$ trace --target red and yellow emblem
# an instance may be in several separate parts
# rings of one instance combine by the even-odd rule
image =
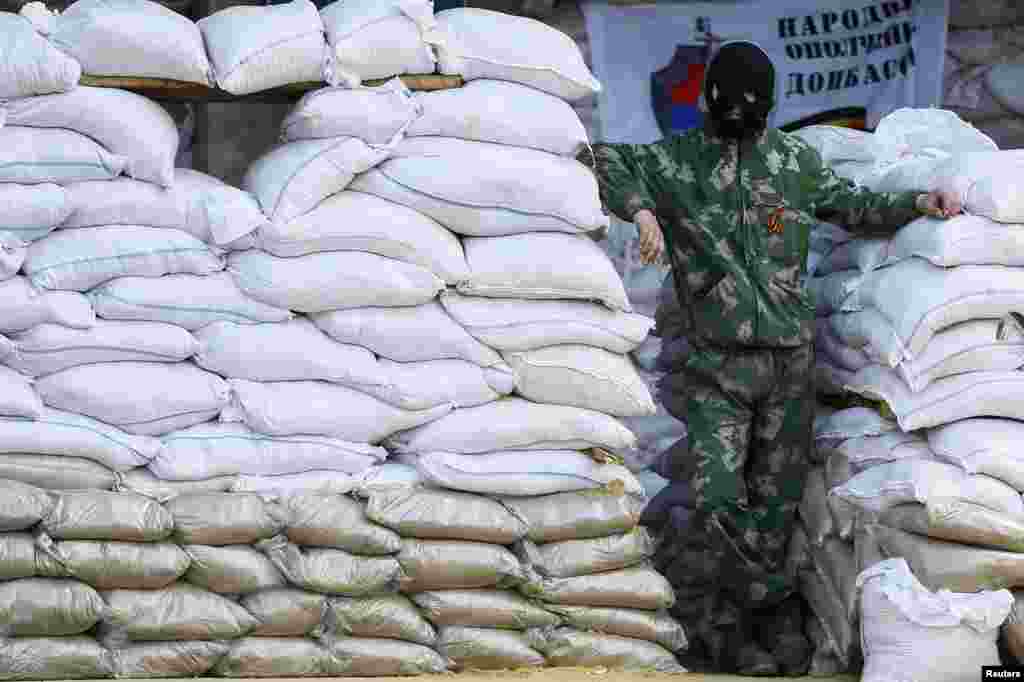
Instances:
[[[784,209],[780,207],[773,211],[768,220],[768,231],[772,234],[782,234],[785,226],[783,221]]]

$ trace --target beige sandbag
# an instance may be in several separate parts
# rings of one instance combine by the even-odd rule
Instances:
[[[543,651],[550,666],[601,667],[617,670],[674,673],[687,672],[677,661],[673,654],[657,644],[647,641],[579,630],[569,627],[561,627],[550,631],[542,632],[530,631],[534,646]]]
[[[637,526],[645,504],[642,498],[629,495],[619,495],[603,490],[589,490],[526,498],[502,498],[502,503],[528,524],[528,538],[535,542],[553,542],[565,540],[595,538],[625,533]]]
[[[86,490],[82,491],[67,491],[57,496],[55,508],[42,520],[41,529],[54,539],[71,540],[110,540],[126,542],[153,542],[167,539],[174,530],[174,520],[170,513],[154,500],[143,496],[130,493]]]
[[[815,545],[820,545],[830,536],[835,533],[832,515],[827,505],[828,492],[826,488],[825,473],[824,468],[819,466],[812,469],[808,472],[805,482],[804,493],[799,508],[799,513],[811,543]]]
[[[188,582],[216,593],[236,595],[250,594],[262,590],[287,586],[287,582],[268,557],[249,546],[233,546],[219,547],[200,545],[186,545],[182,547],[191,558],[191,565],[183,578]]]
[[[387,639],[365,638],[334,638],[326,642],[329,651],[340,666],[339,674],[348,677],[414,676],[424,674],[437,674],[445,672],[448,666],[445,660],[433,649],[417,644]]]
[[[78,636],[73,637],[15,638],[3,640],[0,645],[0,680],[73,680],[111,677],[113,670],[109,653],[92,637]]]
[[[1024,552],[1024,520],[965,501],[955,500],[929,501],[925,504],[907,504],[894,506],[879,516],[879,523],[911,533],[962,544],[1010,551],[1019,553]]]
[[[641,563],[653,555],[656,545],[654,539],[645,527],[638,527],[627,533],[597,538],[565,541],[537,545],[528,540],[518,543],[517,549],[520,559],[544,577],[566,578],[622,569]]]
[[[507,549],[502,546],[477,542],[403,539],[402,548],[397,557],[403,573],[401,590],[406,593],[434,590],[479,588],[489,587],[508,588],[521,583],[525,578],[522,566],[516,557]]]
[[[229,651],[213,668],[213,674],[224,677],[239,678],[275,678],[333,676],[341,674],[337,661],[324,647],[311,639],[301,638],[246,637],[231,643]]]
[[[178,496],[205,493],[224,492],[230,490],[236,480],[236,476],[222,476],[196,481],[171,481],[159,479],[146,467],[139,467],[119,474],[114,489],[119,492],[131,492],[151,498],[159,502],[164,503]]]
[[[93,627],[99,620],[105,609],[105,604],[100,596],[93,588],[74,580],[35,578],[27,578],[0,583],[0,634],[5,637],[44,636],[65,636],[82,634]]]
[[[856,657],[860,647],[858,634],[838,592],[820,572],[814,568],[801,571],[799,576],[800,592],[807,601],[814,614],[820,619],[831,642],[833,649],[845,669]]]
[[[0,480],[0,532],[7,532],[25,530],[33,526],[50,513],[55,504],[55,500],[43,489],[13,480]]]
[[[185,642],[157,642],[132,644],[110,652],[114,671],[114,676],[121,679],[143,679],[188,678],[200,677],[207,673],[230,649],[228,642],[196,641]]]
[[[504,590],[482,589],[442,590],[422,592],[411,595],[412,599],[434,626],[459,626],[502,629],[523,630],[535,627],[554,626],[560,624],[561,619],[546,609],[514,592]]]
[[[181,544],[227,545],[234,544],[250,544],[276,535],[284,525],[281,515],[274,506],[256,495],[239,493],[205,493],[177,497],[167,502],[166,507],[174,517],[175,525],[174,539]]]
[[[2,533],[0,537],[0,580],[10,580],[31,577],[36,575],[36,546],[32,535],[28,533]]]
[[[534,574],[519,588],[524,595],[546,602],[565,605],[656,610],[670,608],[676,602],[673,588],[660,573],[645,565],[593,575],[568,578],[542,578]]]
[[[328,594],[358,597],[393,592],[397,591],[402,570],[397,560],[390,557],[364,557],[352,555],[338,549],[316,548],[302,548],[289,542],[281,535],[257,544],[258,550],[263,551],[291,584],[310,591]]]
[[[673,652],[685,650],[689,645],[683,627],[665,611],[650,611],[627,608],[608,608],[556,605],[552,604],[545,608],[564,619],[566,625],[579,630],[591,631],[654,642]]]
[[[56,455],[24,454],[5,454],[0,454],[0,477],[30,485],[46,490],[59,490],[90,489],[109,490],[115,487],[117,474],[107,467],[95,461],[85,458]]]
[[[177,584],[161,590],[116,590],[103,593],[108,609],[101,628],[105,640],[111,642],[116,648],[132,641],[164,641],[225,640],[243,637],[260,623],[245,609],[229,599],[187,584]]]
[[[450,660],[456,670],[507,670],[545,666],[545,657],[531,646],[529,638],[523,633],[506,630],[456,626],[449,626],[441,629],[438,634],[437,649],[440,655]]]
[[[403,537],[446,540],[463,540],[505,545],[512,544],[527,534],[526,524],[498,502],[480,495],[427,488],[412,488],[382,491],[371,494],[366,507],[366,517],[397,532]]]
[[[73,577],[101,590],[118,589],[160,589],[169,585],[183,576],[189,567],[190,558],[178,545],[162,543],[134,543],[83,541],[54,541],[43,534],[36,538],[39,550],[36,558],[37,574],[46,577]]]
[[[361,637],[402,640],[432,647],[436,640],[436,632],[407,597],[398,594],[359,598],[333,597],[328,602],[323,629],[328,635],[347,637]]]
[[[926,537],[879,525],[875,531],[881,547],[887,557],[902,557],[907,561],[917,579],[931,591],[946,589],[955,592],[972,592],[1009,588],[1024,587],[1024,554],[1004,551],[984,549]]]
[[[259,624],[251,632],[252,636],[261,637],[300,637],[308,635],[321,626],[327,607],[327,596],[292,588],[270,589],[247,595],[240,600],[240,605],[258,620]]]
[[[368,556],[394,554],[401,548],[401,540],[398,534],[389,529],[371,522],[366,517],[364,505],[346,496],[322,494],[293,495],[282,502],[287,514],[286,535],[291,542],[300,545],[336,548],[355,554]]]

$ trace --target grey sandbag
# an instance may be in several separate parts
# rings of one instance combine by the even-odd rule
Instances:
[[[90,636],[67,637],[17,638],[0,640],[0,680],[72,680],[105,678],[113,676],[113,668],[110,653]]]
[[[39,578],[26,578],[0,583],[0,636],[6,637],[17,636],[65,636],[82,634],[93,627],[104,613],[105,605],[101,597],[92,587],[74,580]]]
[[[287,513],[287,525],[285,532],[290,541],[299,545],[340,549],[353,554],[372,556],[396,554],[401,549],[401,539],[398,534],[367,519],[364,504],[347,496],[322,494],[303,494],[291,496],[282,503]]]
[[[80,580],[100,590],[121,589],[161,589],[181,578],[189,568],[190,560],[182,548],[175,544],[159,543],[135,543],[84,541],[55,541],[42,534],[36,538],[38,549],[36,561],[38,575],[48,577],[68,577]]]
[[[0,532],[9,532],[25,530],[35,525],[52,510],[55,504],[53,497],[44,490],[40,488],[13,480],[0,480]]]
[[[197,481],[166,481],[158,478],[144,465],[119,474],[114,489],[121,492],[130,492],[149,497],[163,503],[182,495],[190,495],[215,492],[227,492],[238,478],[234,476],[223,476]]]
[[[224,594],[241,595],[249,594],[262,590],[287,586],[285,578],[268,557],[249,546],[223,546],[187,545],[183,547],[192,562],[184,576],[185,581],[213,592]]]
[[[327,599],[325,595],[292,588],[279,588],[266,590],[245,596],[240,602],[241,606],[256,618],[260,624],[250,632],[253,637],[299,637],[308,635],[321,626],[326,611]]]
[[[0,453],[0,478],[17,481],[46,490],[68,490],[87,489],[110,490],[114,488],[118,475],[110,469],[94,461],[84,458],[53,455],[23,454],[12,454]]]
[[[100,627],[105,639],[115,645],[135,641],[196,641],[236,639],[245,636],[260,622],[241,606],[229,599],[187,584],[179,584],[160,590],[116,590],[102,593],[109,609]]]
[[[512,591],[486,589],[469,589],[465,590],[439,590],[416,593],[410,597],[435,626],[461,625],[469,627],[521,630],[538,627],[547,627],[561,624],[561,618]]]
[[[815,564],[820,572],[830,583],[841,600],[848,616],[851,620],[856,621],[858,610],[858,592],[856,581],[858,574],[855,550],[854,546],[837,538],[830,538],[825,544],[820,547],[811,546],[810,551]]]
[[[315,641],[307,638],[291,638],[247,637],[231,643],[228,651],[213,668],[212,673],[223,677],[246,678],[276,678],[337,676],[342,673],[337,662],[327,649]]]
[[[440,655],[450,660],[456,670],[505,670],[545,666],[545,656],[532,647],[525,633],[508,630],[453,626],[441,628],[438,635],[437,650]]]
[[[859,632],[849,614],[841,597],[821,571],[813,568],[801,571],[799,578],[800,592],[806,600],[812,612],[820,621],[832,645],[832,649],[844,668],[848,668],[857,657],[860,646]]]
[[[878,520],[881,524],[911,533],[962,544],[1010,551],[1019,553],[1024,552],[1024,520],[970,502],[959,500],[937,500],[922,504],[901,504],[887,510],[880,515]]]
[[[525,595],[546,602],[566,605],[657,610],[670,608],[676,602],[672,587],[660,573],[645,565],[599,574],[569,578],[544,578],[535,574],[519,588]]]
[[[397,591],[402,573],[401,567],[395,558],[356,556],[338,549],[316,548],[301,548],[289,542],[281,535],[258,543],[257,548],[265,554],[292,585],[314,592],[344,596],[367,596]]]
[[[407,538],[450,540],[463,540],[508,545],[524,537],[527,532],[526,524],[500,503],[486,496],[429,488],[416,487],[375,491],[369,497],[366,509],[367,517]]]
[[[403,595],[395,594],[361,598],[333,597],[328,601],[323,628],[325,635],[348,637],[363,637],[402,640],[433,647],[436,639],[436,632],[411,601]]]
[[[157,502],[149,498],[130,493],[88,490],[78,491],[65,491],[57,495],[56,503],[51,512],[42,519],[41,529],[53,538],[61,540],[107,540],[127,542],[153,542],[167,539],[174,530],[174,520],[170,513]]]
[[[835,529],[831,510],[828,505],[828,491],[826,487],[824,467],[819,466],[813,468],[808,472],[805,482],[803,496],[799,506],[799,514],[812,545],[821,545],[829,537],[835,535]]]
[[[685,650],[689,645],[683,627],[667,611],[649,611],[627,608],[602,608],[558,605],[548,605],[548,609],[563,619],[565,624],[579,630],[591,631],[654,642],[673,652]]]
[[[119,649],[111,650],[111,655],[115,678],[132,679],[189,678],[202,676],[211,670],[218,660],[228,652],[230,645],[225,642],[201,641],[186,641],[182,642],[152,642],[131,644]]]
[[[625,671],[647,671],[671,673],[687,672],[679,664],[673,654],[658,644],[642,640],[579,630],[569,627],[561,627],[548,631],[528,631],[533,646],[543,652],[549,665],[576,667],[601,667]]]
[[[544,577],[566,578],[622,569],[641,563],[653,555],[656,543],[645,527],[638,527],[626,534],[581,540],[570,540],[539,545],[527,540],[518,544],[517,551],[521,559]]]
[[[358,638],[331,638],[325,645],[341,669],[339,674],[348,677],[411,676],[425,674],[439,674],[447,671],[448,663],[434,649],[418,644],[388,639]]]
[[[284,526],[281,512],[272,504],[253,494],[237,493],[203,493],[179,496],[168,501],[165,506],[172,514],[175,524],[174,538],[181,544],[193,544],[217,546],[237,544],[250,544],[276,535]]]
[[[411,593],[431,590],[460,589],[491,587],[507,588],[520,583],[526,578],[518,559],[507,549],[501,546],[484,543],[463,541],[416,540],[404,539],[402,549],[397,557],[403,573],[401,591]]]
[[[576,539],[585,539],[625,533],[631,530],[638,524],[644,505],[643,498],[625,494],[619,495],[600,489],[524,498],[502,498],[502,503],[527,523],[529,540],[540,543]]]
[[[855,476],[854,466],[847,455],[839,451],[833,451],[827,458],[825,462],[825,482],[828,490],[843,485]]]
[[[37,572],[37,553],[35,541],[32,535],[28,533],[2,533],[0,537],[0,580],[10,580],[35,576]]]

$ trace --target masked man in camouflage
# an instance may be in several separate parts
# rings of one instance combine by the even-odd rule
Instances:
[[[684,567],[686,585],[677,585],[678,612],[693,643],[712,669],[756,675],[803,674],[811,653],[785,558],[808,468],[814,401],[812,382],[814,304],[802,284],[811,227],[821,218],[863,234],[888,234],[921,214],[944,216],[960,213],[959,199],[949,193],[887,194],[869,192],[835,176],[813,148],[798,138],[767,127],[767,118],[775,103],[775,72],[769,57],[753,43],[733,42],[723,45],[708,67],[704,90],[708,113],[704,127],[648,145],[599,145],[594,152],[604,202],[611,212],[637,225],[643,261],[655,262],[667,248],[691,353],[679,369],[685,379],[685,402],[697,508],[687,547],[674,561]]]

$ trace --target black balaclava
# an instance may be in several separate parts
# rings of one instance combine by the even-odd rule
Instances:
[[[775,103],[775,72],[773,64],[763,49],[753,43],[744,41],[735,41],[724,44],[710,62],[705,79],[704,93],[710,117],[719,136],[731,139],[753,139],[766,129],[768,116]]]

